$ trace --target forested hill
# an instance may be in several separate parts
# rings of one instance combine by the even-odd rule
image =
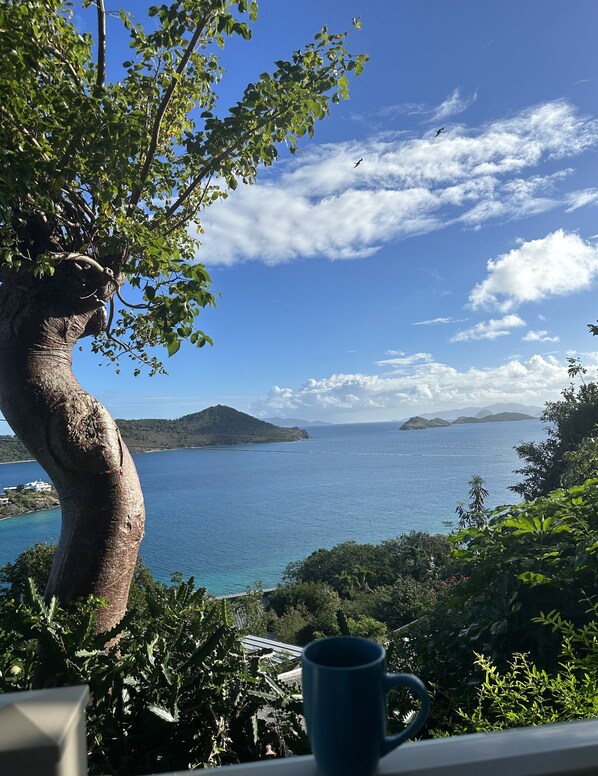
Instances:
[[[0,463],[15,462],[31,459],[32,457],[28,450],[26,449],[16,437],[7,435],[0,435]]]
[[[298,428],[283,428],[266,422],[226,406],[219,405],[173,420],[161,419],[121,420],[117,421],[125,442],[133,453],[148,450],[196,447],[202,446],[293,441],[308,438],[308,433]]]

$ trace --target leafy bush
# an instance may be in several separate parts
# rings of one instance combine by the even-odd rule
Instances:
[[[555,609],[577,626],[582,626],[587,620],[587,593],[598,589],[598,478],[567,490],[557,490],[532,502],[496,509],[486,527],[462,532],[455,537],[455,555],[469,567],[469,577],[460,587],[456,602],[467,606],[462,635],[476,651],[504,663],[514,652],[528,652],[542,667],[555,668],[558,657],[559,642],[534,622],[541,612]]]
[[[577,628],[569,621],[565,620],[555,611],[546,616],[541,615],[537,621],[550,627],[562,637],[561,654],[558,671],[550,673],[534,664],[526,654],[515,653],[506,671],[500,672],[493,660],[478,655],[477,662],[485,675],[478,692],[476,706],[470,711],[458,711],[459,721],[454,732],[481,732],[598,717],[598,619],[592,619],[585,627]],[[593,617],[598,616],[598,608],[594,605],[590,610]]]
[[[281,586],[270,594],[267,603],[267,609],[270,616],[269,623],[270,629],[275,632],[278,638],[292,644],[304,645],[318,637],[339,634],[336,614],[341,604],[338,594],[327,585],[314,582],[299,582]]]
[[[451,547],[447,537],[443,535],[433,535],[423,532],[414,531],[377,545],[346,542],[337,545],[331,549],[319,549],[302,561],[289,564],[285,573],[285,579],[289,582],[323,582],[335,590],[343,597],[349,597],[356,591],[393,584],[398,577],[405,576],[421,581],[442,579],[452,574],[454,565],[451,558]]]
[[[595,444],[585,440],[594,436],[598,423],[598,384],[594,382],[583,383],[577,388],[572,384],[562,392],[562,400],[555,402],[547,402],[541,419],[548,423],[546,440],[536,443],[524,443],[516,448],[518,454],[527,464],[516,472],[524,475],[525,479],[511,489],[528,500],[543,496],[562,486],[581,485],[587,478],[597,476]],[[586,371],[576,359],[569,359],[569,377],[583,376]],[[592,447],[592,464],[584,455],[584,448]]]
[[[294,752],[306,752],[305,736],[300,723],[300,699],[276,680],[276,671],[263,654],[247,654],[242,647],[238,631],[232,625],[228,604],[207,599],[203,590],[196,590],[192,579],[170,587],[149,585],[145,590],[145,606],[129,612],[113,632],[94,636],[94,619],[102,601],[90,599],[62,609],[55,600],[45,603],[32,583],[23,601],[4,595],[0,618],[0,692],[38,687],[88,684],[91,692],[87,726],[90,763],[90,773],[126,775],[204,767],[260,758],[269,750],[282,755],[289,746]]]

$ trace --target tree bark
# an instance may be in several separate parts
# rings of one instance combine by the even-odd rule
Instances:
[[[92,594],[107,599],[108,606],[98,611],[96,630],[102,633],[117,624],[125,613],[129,590],[143,533],[145,513],[142,494],[135,466],[114,421],[106,409],[80,386],[72,371],[72,349],[80,338],[99,332],[104,327],[105,315],[101,289],[90,297],[82,293],[81,281],[70,281],[74,274],[72,267],[66,267],[50,279],[0,284],[0,409],[18,437],[48,473],[58,492],[62,510],[62,524],[58,548],[45,593],[47,599],[54,595],[63,603]],[[103,299],[112,294],[105,287]]]

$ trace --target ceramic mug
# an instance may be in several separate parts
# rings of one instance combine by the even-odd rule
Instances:
[[[305,647],[302,657],[303,706],[309,740],[317,763],[324,776],[371,776],[375,770],[379,759],[421,729],[429,713],[429,697],[424,684],[415,676],[408,674],[386,674],[385,669],[385,650],[380,644],[361,637],[339,636],[316,640]],[[398,735],[386,737],[386,693],[392,688],[406,688],[419,699],[421,706],[414,720]]]

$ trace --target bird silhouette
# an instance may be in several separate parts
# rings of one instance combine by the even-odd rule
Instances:
[[[356,168],[363,160],[361,157],[354,165],[354,168]]]
[[[445,127],[444,126],[436,130],[435,138],[437,137],[444,131]]]

